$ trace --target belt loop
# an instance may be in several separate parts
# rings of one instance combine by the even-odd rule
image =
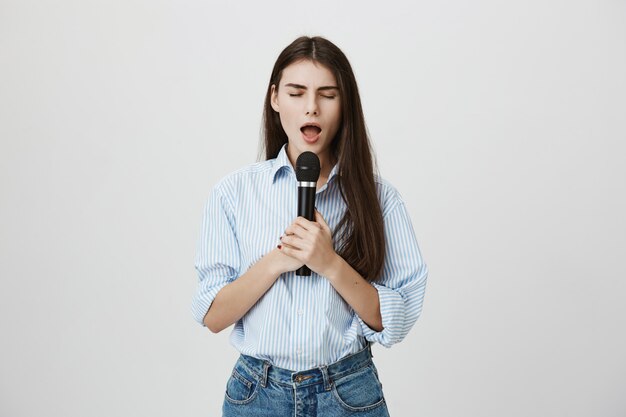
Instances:
[[[367,345],[370,356],[373,358],[373,355],[371,347],[371,342],[367,341]]]
[[[264,361],[264,366],[263,373],[261,381],[261,385],[265,388],[267,385],[268,373],[270,365],[271,364],[267,361]]]
[[[331,390],[331,381],[328,372],[327,366],[323,365],[318,368],[321,370],[323,376],[324,384],[324,388],[327,392]]]

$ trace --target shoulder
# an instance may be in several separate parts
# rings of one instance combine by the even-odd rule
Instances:
[[[401,194],[391,183],[376,173],[374,179],[383,217],[384,217],[390,212],[398,206],[404,204]]]
[[[274,160],[267,160],[248,164],[243,167],[229,173],[220,179],[213,187],[215,191],[223,195],[234,195],[246,188],[269,179],[273,168]]]

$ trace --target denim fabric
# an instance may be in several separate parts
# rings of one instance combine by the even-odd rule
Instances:
[[[247,416],[264,417],[311,417],[316,416],[331,417],[348,416],[389,417],[388,412],[377,370],[372,360],[371,348],[368,343],[365,348],[330,365],[297,372],[273,366],[269,362],[242,354],[236,363],[227,384],[223,407],[223,417]]]

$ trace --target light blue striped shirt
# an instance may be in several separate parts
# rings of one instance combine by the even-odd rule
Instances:
[[[282,274],[272,286],[242,318],[236,322],[230,337],[231,344],[241,353],[265,360],[279,367],[299,371],[330,364],[363,348],[367,340],[388,347],[403,340],[421,313],[428,271],[422,258],[406,208],[397,190],[380,177],[376,177],[377,191],[383,214],[386,248],[384,267],[381,278],[372,284],[378,291],[383,328],[381,332],[374,331],[354,311],[325,278],[313,272],[309,277],[296,276],[294,271]],[[214,186],[206,204],[198,241],[195,265],[199,278],[199,284],[192,303],[193,316],[200,324],[219,290],[246,272],[248,268],[276,247],[283,232],[297,216],[297,180],[284,145],[277,158],[252,164],[227,176]],[[328,180],[316,193],[316,207],[333,231],[346,210],[335,176],[337,169],[335,165]]]

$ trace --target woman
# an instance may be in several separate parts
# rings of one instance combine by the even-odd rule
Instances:
[[[241,354],[227,383],[223,407],[223,416],[338,416],[351,415],[388,416],[379,376],[371,355],[370,343],[377,342],[388,348],[404,338],[421,313],[427,274],[404,203],[394,187],[374,174],[372,157],[355,77],[346,56],[333,44],[322,37],[300,37],[284,49],[276,61],[268,86],[264,109],[265,161],[249,165],[225,177],[213,189],[205,209],[195,264],[200,281],[193,305],[195,319],[216,333],[235,323],[230,341]],[[297,216],[297,182],[294,169],[296,159],[304,150],[316,153],[320,160],[321,172],[317,184],[315,222]],[[294,271],[305,264],[314,272],[309,276],[297,276]]]

